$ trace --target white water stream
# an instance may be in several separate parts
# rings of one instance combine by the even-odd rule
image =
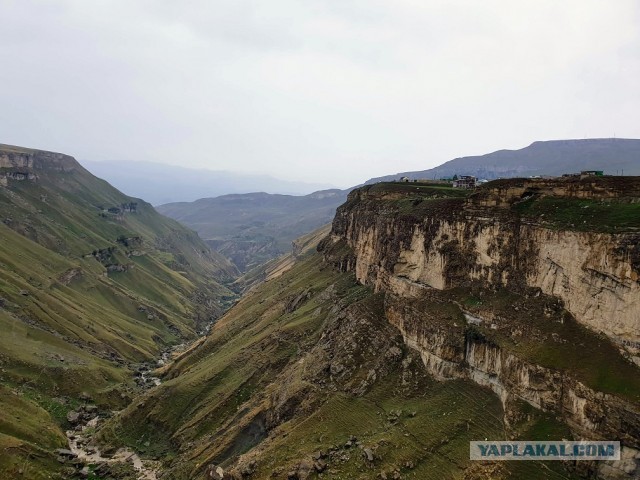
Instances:
[[[87,446],[91,439],[84,433],[89,429],[95,429],[99,422],[99,418],[95,417],[82,427],[81,431],[72,430],[68,430],[66,434],[69,441],[69,450],[73,453],[86,464],[117,463],[130,462],[138,473],[138,480],[156,480],[157,462],[148,461],[144,461],[134,452],[125,448],[118,449],[112,457],[106,457],[102,456],[99,449]]]
[[[134,452],[127,448],[119,448],[113,456],[103,456],[98,448],[93,446],[91,436],[101,419],[97,416],[83,424],[81,422],[76,430],[68,430],[66,434],[70,450],[76,457],[87,465],[107,463],[130,463],[138,473],[138,480],[157,480],[157,474],[160,463],[156,461],[143,460]],[[144,367],[137,372],[140,380],[139,385],[143,388],[152,388],[161,384],[161,380],[151,375],[151,367]],[[172,362],[172,355],[182,351],[186,348],[186,344],[180,344],[167,351],[163,352],[157,366],[162,366]]]

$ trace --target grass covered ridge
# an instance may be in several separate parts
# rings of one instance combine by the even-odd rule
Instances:
[[[634,232],[640,231],[640,200],[632,201],[628,199],[602,199],[604,200],[547,197],[537,198],[532,198],[517,204],[514,208],[518,213],[526,218],[535,219],[555,228],[562,229],[611,233]]]
[[[56,474],[60,467],[50,450],[64,445],[63,431],[66,426],[66,412],[75,407],[81,393],[88,393],[103,410],[121,408],[134,393],[127,384],[131,377],[130,366],[152,359],[170,345],[195,337],[198,329],[221,313],[235,296],[224,284],[231,281],[237,272],[226,260],[211,251],[195,233],[160,215],[148,203],[127,196],[89,173],[70,157],[11,147],[6,151],[0,145],[0,153],[33,155],[33,166],[19,168],[35,175],[35,180],[8,180],[8,184],[0,187],[0,383],[0,436],[9,449],[0,462],[0,478],[16,478],[19,470],[25,472],[22,478],[38,478]],[[11,172],[7,166],[0,173]]]
[[[204,478],[210,464],[252,473],[252,478],[286,478],[289,472],[306,468],[318,456],[328,464],[322,478],[375,478],[379,473],[399,471],[405,479],[464,478],[471,473],[499,478],[511,478],[512,466],[473,465],[468,459],[469,440],[481,438],[505,439],[501,403],[491,391],[468,381],[435,382],[427,375],[419,357],[405,346],[397,330],[386,321],[383,294],[375,294],[355,281],[351,274],[339,273],[328,267],[317,253],[307,253],[290,271],[253,289],[215,325],[207,340],[177,361],[168,372],[163,384],[106,425],[100,434],[105,442],[121,441],[150,456],[162,458],[165,473],[175,479]],[[542,440],[554,428],[567,431],[559,422],[532,412],[519,427],[522,432],[538,428]],[[518,478],[571,478],[558,466],[532,464]],[[372,449],[374,461],[365,460],[364,448]],[[314,470],[309,478],[318,478]]]

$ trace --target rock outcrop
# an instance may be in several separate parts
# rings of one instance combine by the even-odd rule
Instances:
[[[79,166],[73,157],[58,153],[9,146],[0,144],[0,187],[5,187],[9,186],[10,182],[37,181],[39,174],[46,172],[72,172]]]
[[[640,362],[640,233],[630,231],[619,233],[598,232],[550,228],[538,219],[524,218],[511,208],[516,203],[539,195],[596,199],[621,197],[624,192],[640,201],[640,179],[626,176],[617,187],[605,177],[606,181],[570,179],[564,181],[534,180],[493,182],[468,199],[439,200],[415,214],[398,213],[391,204],[402,196],[371,192],[366,188],[354,191],[346,204],[339,208],[332,229],[332,245],[342,242],[354,253],[353,268],[359,281],[401,295],[414,295],[422,288],[444,289],[463,285],[472,281],[515,289],[533,287],[564,301],[565,307],[581,323],[598,332],[603,332]]]
[[[65,172],[70,172],[75,170],[80,166],[73,157],[64,154],[46,151],[16,147],[0,144],[0,169],[12,169],[26,171],[49,170]]]
[[[523,213],[522,205],[542,198],[599,201],[617,200],[629,205],[640,200],[640,179],[570,179],[558,180],[517,180],[493,182],[467,198],[441,198],[436,190],[416,192],[410,185],[404,190],[374,185],[355,190],[338,210],[330,235],[319,246],[327,261],[345,271],[353,271],[360,282],[386,294],[386,318],[399,329],[407,345],[419,352],[428,371],[437,379],[467,378],[492,389],[503,403],[507,426],[516,414],[515,403],[523,401],[538,409],[558,413],[579,438],[621,440],[624,460],[598,465],[601,478],[632,478],[640,472],[640,406],[638,401],[599,391],[579,380],[571,371],[541,365],[494,341],[473,326],[480,324],[499,330],[489,319],[476,318],[466,312],[464,316],[442,320],[422,309],[408,307],[434,292],[452,291],[479,285],[487,289],[512,291],[526,297],[540,295],[557,299],[562,309],[595,334],[605,334],[627,358],[640,365],[640,235],[628,227],[617,232],[558,227],[546,218]],[[512,327],[506,337],[518,330]]]

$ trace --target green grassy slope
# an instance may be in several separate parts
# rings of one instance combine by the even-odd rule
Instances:
[[[525,218],[531,219],[542,222],[550,228],[608,233],[640,232],[640,203],[636,203],[633,199],[608,199],[600,200],[541,197],[543,198],[531,198],[516,205],[514,209]]]
[[[427,479],[456,478],[572,478],[557,465],[530,464],[525,466],[472,464],[468,459],[470,439],[505,438],[502,407],[497,397],[489,390],[467,381],[436,382],[427,375],[419,357],[404,345],[401,337],[385,318],[384,297],[355,282],[354,276],[334,271],[324,263],[318,253],[310,252],[298,258],[295,266],[278,277],[254,288],[214,326],[206,340],[184,355],[168,370],[163,384],[141,398],[105,426],[100,435],[106,443],[124,443],[149,456],[163,459],[163,473],[173,479],[204,478],[213,464],[240,474],[253,471],[251,478],[286,478],[296,470],[301,477],[310,465],[326,463],[321,478],[375,478],[384,471],[390,479],[397,470],[404,478]],[[549,432],[568,434],[563,424],[532,411],[524,423],[516,427],[529,438],[548,439]],[[364,447],[373,451],[373,462],[365,458]],[[313,466],[309,478],[319,478]]]
[[[226,195],[214,198],[205,198],[192,202],[173,203],[159,206],[158,211],[197,231],[214,249],[229,258],[244,272],[264,263],[289,251],[292,241],[330,222],[333,218],[337,206],[344,202],[347,192],[339,190],[326,190],[303,196],[283,195],[260,193]]]
[[[0,145],[0,197],[0,441],[12,454],[0,456],[0,478],[12,478],[18,470],[33,472],[22,478],[45,478],[50,472],[51,448],[63,446],[66,411],[73,408],[83,391],[105,408],[116,408],[126,403],[130,393],[120,385],[131,377],[129,365],[151,360],[170,345],[195,336],[197,331],[223,311],[234,296],[223,284],[232,280],[236,273],[234,267],[222,257],[210,251],[195,233],[160,215],[148,203],[125,196],[105,182],[93,176],[68,156]],[[30,175],[31,179],[18,180],[16,174]]]
[[[271,280],[280,276],[294,266],[297,259],[303,255],[315,250],[319,242],[330,233],[331,225],[327,224],[295,240],[292,244],[292,251],[256,267],[250,270],[236,279],[232,286],[235,291],[246,292],[251,288],[265,281]]]

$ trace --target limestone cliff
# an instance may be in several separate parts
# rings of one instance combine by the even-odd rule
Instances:
[[[333,242],[342,241],[354,251],[355,259],[353,267],[360,282],[403,295],[413,295],[422,288],[451,288],[475,281],[520,290],[525,287],[532,287],[563,300],[566,308],[577,320],[595,331],[604,333],[638,359],[640,351],[640,234],[632,228],[617,233],[556,227],[547,223],[544,217],[529,217],[518,213],[518,207],[524,203],[541,198],[588,198],[595,202],[608,198],[620,198],[627,194],[625,206],[635,206],[640,199],[640,180],[635,177],[619,178],[616,184],[606,180],[522,181],[495,182],[466,199],[422,200],[407,214],[392,205],[410,199],[411,190],[402,195],[364,188],[353,192],[347,203],[338,209],[332,232]],[[614,210],[617,204],[607,207]]]
[[[514,404],[525,402],[536,408],[558,413],[579,438],[618,439],[623,443],[623,461],[593,466],[601,478],[634,478],[640,471],[640,398],[629,390],[613,388],[572,364],[581,363],[585,350],[605,366],[601,377],[620,377],[622,382],[635,382],[640,371],[630,360],[640,364],[640,259],[638,225],[640,178],[598,178],[550,180],[514,180],[493,182],[466,197],[435,186],[387,184],[369,185],[353,192],[337,213],[330,236],[319,245],[327,260],[343,270],[354,271],[358,281],[386,294],[386,318],[401,331],[406,344],[419,352],[428,371],[438,379],[467,378],[492,389],[502,401],[507,425],[519,413]],[[466,306],[474,290],[484,297]]]
[[[47,170],[68,171],[72,171],[79,167],[74,158],[65,154],[13,146],[0,144],[0,169],[7,169]]]
[[[73,157],[59,153],[16,147],[0,144],[0,187],[7,187],[11,181],[36,181],[39,174],[47,171],[64,172],[72,172],[79,166]]]

